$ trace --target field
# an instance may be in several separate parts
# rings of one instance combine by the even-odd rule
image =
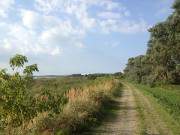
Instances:
[[[29,94],[33,97],[38,98],[35,106],[31,105],[32,109],[36,110],[37,114],[29,120],[23,121],[22,125],[16,126],[11,125],[7,125],[1,132],[7,134],[70,134],[76,132],[81,132],[85,129],[88,129],[90,124],[95,126],[101,118],[102,118],[104,114],[103,109],[104,111],[104,105],[111,101],[112,97],[117,95],[121,87],[120,83],[112,77],[99,77],[95,79],[90,79],[86,77],[61,77],[59,78],[47,78],[35,79],[32,84]],[[48,93],[41,96],[44,91]],[[41,110],[38,109],[41,108]]]
[[[84,77],[60,77],[58,78],[45,78],[35,79],[34,82],[31,92],[32,90],[32,93],[37,93],[41,91],[43,89],[47,89],[51,90],[51,92],[55,93],[62,94],[68,90],[73,87],[74,88],[79,88],[93,84],[96,81],[94,80],[88,79]]]

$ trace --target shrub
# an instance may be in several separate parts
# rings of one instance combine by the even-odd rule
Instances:
[[[1,130],[7,134],[25,134],[32,128],[29,128],[32,123],[38,116],[38,114],[47,113],[48,116],[52,114],[52,115],[60,113],[61,110],[66,101],[65,98],[61,97],[60,95],[56,94],[55,95],[49,92],[49,90],[45,90],[37,96],[33,96],[30,91],[33,81],[33,72],[39,71],[37,66],[36,64],[25,66],[25,65],[28,61],[27,57],[22,55],[16,54],[18,55],[16,55],[10,59],[10,66],[13,72],[12,74],[8,73],[5,69],[0,70],[0,100],[1,104],[0,109],[0,126]]]

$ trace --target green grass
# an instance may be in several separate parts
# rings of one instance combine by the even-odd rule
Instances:
[[[133,84],[136,88],[142,92],[151,102],[157,112],[161,118],[167,125],[172,131],[175,135],[177,134],[178,135],[180,134],[180,107],[179,109],[180,103],[180,92],[179,85],[169,85],[159,86],[152,88],[149,87],[149,86],[138,84]],[[140,114],[140,116],[143,122],[143,114]],[[143,110],[139,110],[140,112]]]
[[[141,100],[136,94],[134,91],[133,94],[134,95],[137,106],[137,110],[139,115],[138,116],[138,117],[140,121],[139,126],[138,124],[138,128],[140,135],[146,135],[146,129],[145,120],[145,116],[143,111],[144,109],[142,105]]]
[[[147,86],[143,85],[137,85],[135,86],[139,88],[139,89],[147,91],[150,95],[154,97],[158,103],[162,105],[163,107],[174,119],[175,120],[180,124],[180,86],[170,85],[169,85],[158,87],[151,88]]]

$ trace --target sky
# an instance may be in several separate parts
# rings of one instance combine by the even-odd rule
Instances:
[[[174,0],[0,0],[0,68],[7,68],[8,64],[9,58],[16,54],[22,54],[27,56],[30,64],[37,63],[40,71],[37,75],[64,75],[76,73],[110,73],[122,71],[125,68],[128,58],[143,54],[145,54],[147,48],[147,44],[150,35],[147,30],[157,23],[165,20],[173,11],[171,7]]]

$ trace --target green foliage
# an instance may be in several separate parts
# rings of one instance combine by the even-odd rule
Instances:
[[[124,78],[124,74],[121,72],[117,72],[111,75],[113,76],[117,79],[121,79]]]
[[[179,67],[180,63],[180,18],[179,7],[180,3],[179,0],[177,0],[173,6],[175,10],[171,16],[169,16],[167,20],[156,25],[150,29],[148,30],[151,34],[150,41],[149,39],[147,52],[145,56],[139,56],[134,58],[130,58],[128,62],[127,66],[125,70],[125,75],[128,79],[133,80],[140,83],[144,83],[148,84],[153,85],[157,83],[167,83],[180,84],[180,71]]]
[[[6,131],[10,134],[15,133],[11,130],[16,128],[21,127],[25,130],[27,125],[40,113],[44,112],[48,112],[50,114],[55,114],[59,113],[62,109],[63,104],[65,104],[66,100],[66,99],[61,96],[57,94],[52,93],[48,90],[47,89],[43,91],[36,96],[34,95],[30,92],[33,80],[33,73],[39,71],[37,66],[36,64],[25,66],[25,65],[28,61],[27,57],[22,55],[16,54],[18,55],[16,55],[10,59],[10,66],[12,69],[13,73],[8,73],[6,69],[4,69],[0,70],[0,105],[1,103],[0,110],[0,128],[6,132]]]
[[[176,11],[180,13],[180,1],[178,0],[176,0],[173,6],[173,7]]]
[[[98,76],[93,74],[91,75],[87,75],[87,78],[91,80],[95,80],[97,77]]]
[[[28,95],[28,83],[30,83],[29,77],[28,77],[25,75],[20,75],[20,73],[19,72],[15,72],[12,74],[7,73],[4,69],[0,71],[0,90],[1,96],[0,94],[1,104],[1,128],[9,126],[16,127],[17,127],[23,124],[31,119],[36,116],[37,113],[35,109],[35,99],[30,95]],[[24,56],[20,55],[16,55],[10,59],[10,66],[11,66],[13,70],[22,67],[23,69],[24,64],[28,62],[27,58]],[[28,70],[32,73],[35,71],[32,69]]]
[[[86,78],[90,80],[94,80],[99,77],[109,77],[113,75],[114,74],[110,74],[100,73],[96,73],[92,74],[89,74],[85,75]]]
[[[26,66],[23,72],[24,74],[28,75],[32,75],[34,71],[35,72],[38,72],[39,71],[37,65],[38,64],[32,64],[34,65]]]
[[[11,67],[14,69],[15,68],[23,67],[25,63],[29,62],[28,61],[27,57],[19,54],[16,54],[14,57],[10,58],[10,62],[9,62]]]
[[[40,100],[39,101],[37,104],[38,108],[38,112],[48,112],[57,114],[60,113],[63,107],[63,106],[67,101],[68,100],[64,97],[57,94],[52,94],[49,90],[45,89],[44,89],[41,94],[36,98]]]

